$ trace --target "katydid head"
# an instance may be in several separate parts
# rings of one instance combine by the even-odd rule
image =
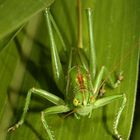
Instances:
[[[75,94],[75,96],[73,100],[73,105],[76,107],[85,107],[90,105],[94,103],[95,100],[93,99],[95,99],[91,92],[85,89],[85,90],[80,91]]]
[[[83,91],[79,92],[78,91],[73,100],[73,105],[74,105],[76,109],[76,113],[81,116],[85,116],[91,113],[91,112],[93,108],[93,106],[95,99],[91,93],[87,90],[84,90],[84,93]]]

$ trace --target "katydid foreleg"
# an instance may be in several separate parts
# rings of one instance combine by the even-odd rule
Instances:
[[[48,124],[45,118],[45,116],[50,115],[61,113],[67,112],[71,110],[70,109],[68,106],[63,105],[60,105],[56,106],[50,107],[46,109],[43,111],[42,111],[41,115],[41,119],[44,127],[50,139],[50,140],[54,140],[54,137],[50,129],[49,128]]]

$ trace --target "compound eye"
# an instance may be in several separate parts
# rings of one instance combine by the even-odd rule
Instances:
[[[78,106],[80,103],[80,101],[78,99],[74,98],[73,102],[74,106]]]

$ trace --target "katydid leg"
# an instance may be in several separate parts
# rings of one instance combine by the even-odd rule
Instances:
[[[120,72],[116,80],[117,81],[114,81],[111,74],[105,66],[104,68],[104,77],[106,81],[107,79],[107,84],[112,88],[117,88],[122,80],[123,79],[122,72]]]
[[[122,112],[126,104],[126,95],[124,94],[120,95],[115,95],[107,97],[102,98],[97,100],[93,105],[93,109],[95,109],[106,105],[111,103],[112,102],[116,100],[118,100],[122,99],[122,102],[116,115],[113,125],[113,132],[116,138],[120,140],[123,140],[121,136],[118,131],[118,126],[120,119],[120,118],[122,114]]]
[[[50,115],[61,113],[62,113],[70,111],[70,108],[66,106],[62,105],[58,105],[60,106],[56,106],[50,107],[41,112],[41,119],[44,127],[50,139],[50,140],[54,140],[54,137],[51,130],[50,130],[47,122],[45,118],[45,116]]]
[[[114,121],[113,128],[114,135],[115,135],[117,139],[122,140],[123,140],[122,136],[119,134],[118,130],[118,126],[120,119],[121,115],[126,104],[127,99],[125,94],[122,95],[122,100],[123,100],[118,112],[117,111],[116,117]]]
[[[72,54],[73,50],[71,49],[69,57],[68,69],[67,76],[67,80],[66,91],[65,98],[68,94],[68,88],[70,83],[69,76],[69,70],[71,69],[72,65]]]
[[[93,19],[92,21],[93,17],[92,15],[93,15],[92,11],[93,13],[92,9],[88,8],[87,11],[88,24],[89,40],[90,45],[88,46],[90,47],[89,52],[89,70],[91,74],[92,79],[94,79],[96,74],[96,57],[95,50],[94,41],[93,26]]]
[[[88,62],[85,54],[83,50],[79,48],[77,54],[79,56],[80,64],[87,70],[85,71],[89,71],[88,64]]]
[[[98,96],[98,92],[97,91],[101,88],[101,84],[103,79],[107,81],[104,81],[108,83],[106,84],[109,84],[110,87],[114,88],[118,87],[118,86],[120,83],[121,79],[118,79],[115,81],[114,82],[112,77],[105,66],[102,66],[101,69],[98,74],[95,80],[94,87],[94,92],[95,96]]]
[[[65,80],[63,71],[62,66],[60,60],[60,59],[56,45],[53,33],[51,22],[50,18],[49,9],[46,9],[45,12],[46,21],[47,23],[49,36],[51,45],[51,54],[52,62],[53,74],[55,82],[57,86],[64,95],[64,90],[66,85],[64,84],[67,82],[64,82]]]
[[[66,45],[62,36],[61,32],[60,32],[58,27],[50,11],[49,10],[50,19],[53,25],[53,27],[54,27],[57,34],[59,38],[59,39],[61,42],[64,52],[68,51],[67,50]]]
[[[65,103],[62,99],[53,94],[50,93],[46,91],[45,90],[32,88],[33,89],[31,89],[28,91],[26,99],[25,104],[23,111],[23,112],[20,119],[17,124],[16,124],[12,127],[9,128],[8,131],[14,130],[20,126],[24,123],[25,117],[29,108],[29,106],[31,99],[31,95],[34,94],[35,94],[42,97],[51,102],[55,104],[56,105],[64,105]]]

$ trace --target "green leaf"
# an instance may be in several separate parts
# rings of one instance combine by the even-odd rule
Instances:
[[[33,96],[30,108],[24,124],[20,128],[13,132],[7,134],[7,128],[19,120],[28,90],[33,87],[40,87],[49,91],[59,96],[61,96],[53,80],[51,68],[50,50],[48,40],[46,24],[42,13],[36,15],[37,14],[36,13],[45,7],[43,3],[37,4],[41,1],[28,1],[26,4],[31,6],[18,13],[22,17],[11,18],[11,14],[8,19],[0,23],[0,38],[7,35],[21,25],[30,18],[30,21],[14,41],[0,53],[0,97],[0,134],[1,140],[24,140],[29,139],[38,140],[36,139],[44,140],[49,139],[42,125],[40,115],[40,111],[52,105],[51,103],[39,97]],[[103,65],[108,68],[111,73],[123,71],[124,79],[118,88],[113,90],[108,88],[104,96],[121,94],[125,93],[127,98],[127,103],[119,125],[119,131],[125,139],[129,139],[132,126],[136,96],[136,91],[138,75],[139,49],[140,17],[139,19],[140,11],[140,4],[139,0],[131,0],[127,1],[123,0],[110,0],[106,1],[102,0],[94,0],[82,1],[83,9],[83,36],[85,51],[88,45],[87,21],[84,9],[90,7],[94,9],[94,31],[98,71]],[[90,139],[100,140],[104,139],[111,140],[113,139],[112,128],[114,119],[121,102],[122,101],[117,100],[105,107],[94,110],[90,119],[87,117],[77,120],[72,114],[64,119],[64,115],[56,115],[47,118],[51,129],[54,133],[57,140],[92,140]],[[76,1],[74,0],[69,1],[65,0],[57,0],[51,7],[52,13],[62,34],[67,47],[72,47],[77,45],[77,20]],[[14,12],[19,8],[13,10],[14,2],[11,2],[11,6],[6,7],[9,11]],[[56,38],[60,54],[61,56],[61,47],[57,37]],[[42,4],[42,8],[34,8],[37,10],[30,10],[34,7],[38,7]],[[6,8],[4,8],[5,11],[2,17],[7,16],[6,12]],[[11,20],[14,24],[7,25]],[[2,3],[10,3],[10,1],[8,0]],[[31,15],[35,15],[33,18],[31,18]],[[20,6],[19,10],[24,7]],[[29,10],[33,12],[25,12]],[[22,0],[21,4],[24,3]],[[31,4],[33,2],[36,4]]]
[[[1,20],[0,25],[0,38],[4,37],[5,36],[10,33],[18,27],[20,26],[28,20],[34,15],[46,7],[51,5],[53,1],[54,0],[23,0],[19,2],[20,1],[15,0],[9,1],[11,0],[4,0],[0,2],[0,16]]]

